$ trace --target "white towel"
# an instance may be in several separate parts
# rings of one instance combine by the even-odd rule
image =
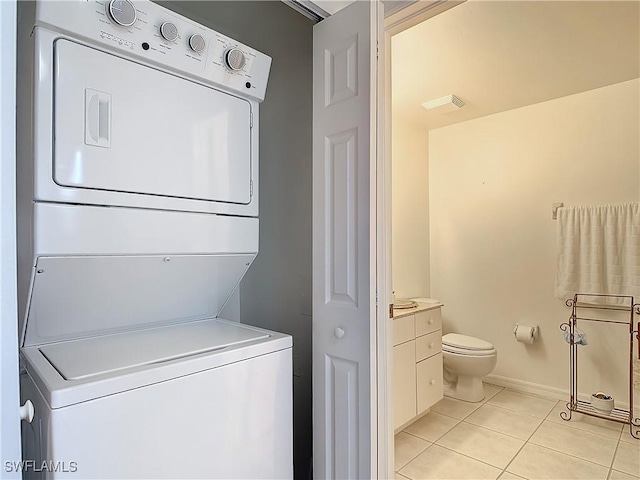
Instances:
[[[628,203],[628,204],[562,208],[558,209],[557,240],[557,269],[555,289],[555,297],[562,299],[572,298],[575,293],[589,293],[634,296],[635,303],[640,302],[640,203]]]

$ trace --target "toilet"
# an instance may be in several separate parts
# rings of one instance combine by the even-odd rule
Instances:
[[[497,362],[497,351],[491,343],[475,337],[453,333],[442,336],[444,395],[469,402],[481,402],[485,396],[482,378],[492,372]]]

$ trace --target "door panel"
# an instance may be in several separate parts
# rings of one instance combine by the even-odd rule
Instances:
[[[443,396],[442,354],[439,353],[427,359],[419,362],[416,367],[417,375],[417,413],[420,414],[438,402]]]
[[[207,87],[65,40],[55,42],[54,113],[54,181],[63,186],[185,198],[242,204],[251,202],[251,108],[249,102]]]
[[[356,2],[314,26],[313,223],[313,339],[314,477],[319,478],[372,478],[377,477],[375,353],[376,310],[375,243],[376,80],[376,51],[378,20],[382,18],[378,2]]]

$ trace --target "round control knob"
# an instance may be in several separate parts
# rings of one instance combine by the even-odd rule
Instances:
[[[197,34],[193,34],[189,39],[189,45],[192,50],[197,53],[198,53],[202,52],[205,48],[206,44],[204,39],[201,35]]]
[[[236,48],[230,48],[225,54],[224,58],[226,66],[230,69],[234,71],[238,71],[242,69],[246,62],[246,58],[244,54],[240,49]]]
[[[163,22],[160,28],[160,32],[163,38],[169,41],[175,41],[178,36],[178,31],[176,26],[172,23],[168,22]]]
[[[113,21],[119,25],[126,27],[132,26],[135,22],[137,18],[137,13],[133,3],[129,0],[112,0],[108,3],[107,10],[109,15]]]

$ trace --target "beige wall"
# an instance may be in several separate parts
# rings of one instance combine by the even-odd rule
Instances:
[[[640,197],[639,79],[626,82],[433,130],[429,134],[429,170],[431,262],[431,295],[444,302],[443,316],[444,332],[457,332],[480,337],[492,342],[498,350],[498,362],[494,374],[519,380],[568,390],[568,349],[558,325],[567,319],[570,312],[563,302],[554,298],[555,252],[555,222],[551,217],[551,203],[562,202],[568,206],[638,201]],[[623,373],[628,363],[628,334],[624,326],[588,327],[590,345],[580,350],[581,392],[606,391],[622,401],[626,394],[627,381]],[[515,323],[539,325],[541,335],[538,344],[526,346],[513,340],[512,330]]]
[[[422,128],[411,124],[394,112],[392,127],[392,261],[392,283],[396,298],[428,297],[430,293],[429,276],[429,196],[427,187],[429,183],[428,170],[428,132]]]

